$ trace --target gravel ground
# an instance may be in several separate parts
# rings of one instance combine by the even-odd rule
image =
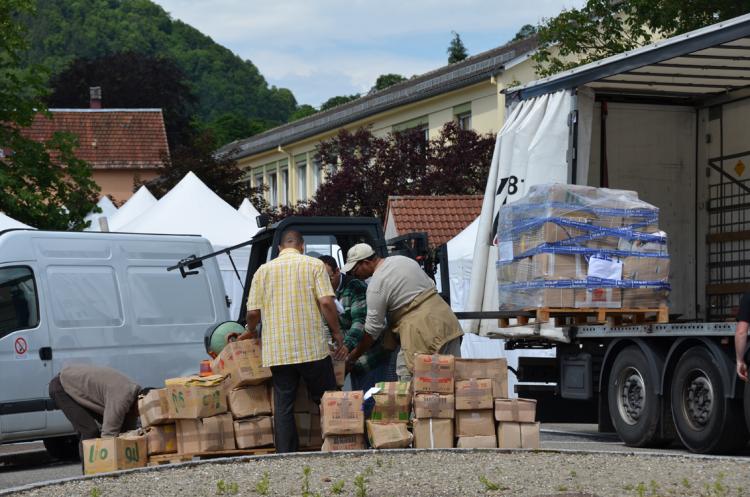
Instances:
[[[617,454],[527,451],[468,450],[432,451],[404,450],[357,453],[279,455],[165,466],[146,471],[125,472],[116,476],[89,478],[25,491],[13,495],[66,497],[81,496],[121,497],[140,496],[176,497],[225,495],[326,497],[336,495],[361,497],[420,496],[472,496],[487,495],[520,497],[592,494],[602,497],[743,497],[750,494],[750,459],[667,456],[643,454]],[[354,482],[359,475],[359,486]]]

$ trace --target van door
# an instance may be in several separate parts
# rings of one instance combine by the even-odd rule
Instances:
[[[46,410],[49,404],[48,385],[52,377],[51,354],[48,329],[45,320],[40,317],[43,300],[40,295],[33,265],[19,264],[0,267],[0,383],[0,439],[17,438],[21,432],[33,432],[46,429]]]

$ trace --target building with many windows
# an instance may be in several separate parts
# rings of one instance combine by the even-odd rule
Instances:
[[[530,58],[537,45],[535,38],[528,38],[490,50],[413,78],[339,106],[275,128],[249,138],[230,143],[220,149],[219,153],[233,152],[240,167],[247,171],[247,179],[253,186],[268,185],[267,199],[273,206],[291,204],[309,199],[315,192],[325,177],[324,166],[315,160],[316,145],[331,138],[342,128],[352,130],[367,126],[375,136],[416,128],[423,129],[427,138],[436,138],[445,122],[456,120],[463,127],[482,133],[497,133],[504,120],[505,103],[503,89],[536,79],[534,64]]]

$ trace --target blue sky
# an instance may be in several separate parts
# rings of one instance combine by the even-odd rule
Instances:
[[[381,0],[375,1],[353,0],[154,0],[175,18],[191,25],[243,58],[251,60],[271,84],[291,89],[298,102],[318,106],[331,96],[367,92],[379,74],[396,73],[409,77],[447,64],[446,50],[452,37],[451,31],[458,32],[471,55],[496,47],[511,39],[523,24],[536,24],[544,18],[554,16],[564,8],[581,7],[585,0]]]

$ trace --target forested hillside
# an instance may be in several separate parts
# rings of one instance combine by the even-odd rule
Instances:
[[[171,19],[164,9],[148,0],[37,0],[36,15],[22,18],[28,27],[30,49],[25,56],[26,63],[42,64],[50,68],[53,76],[63,70],[72,61],[78,58],[91,58],[118,52],[134,52],[172,58],[185,75],[197,100],[197,117],[205,124],[232,116],[237,118],[262,120],[269,125],[286,122],[297,106],[293,94],[287,89],[271,87],[250,60],[245,61],[200,32],[180,21]]]

